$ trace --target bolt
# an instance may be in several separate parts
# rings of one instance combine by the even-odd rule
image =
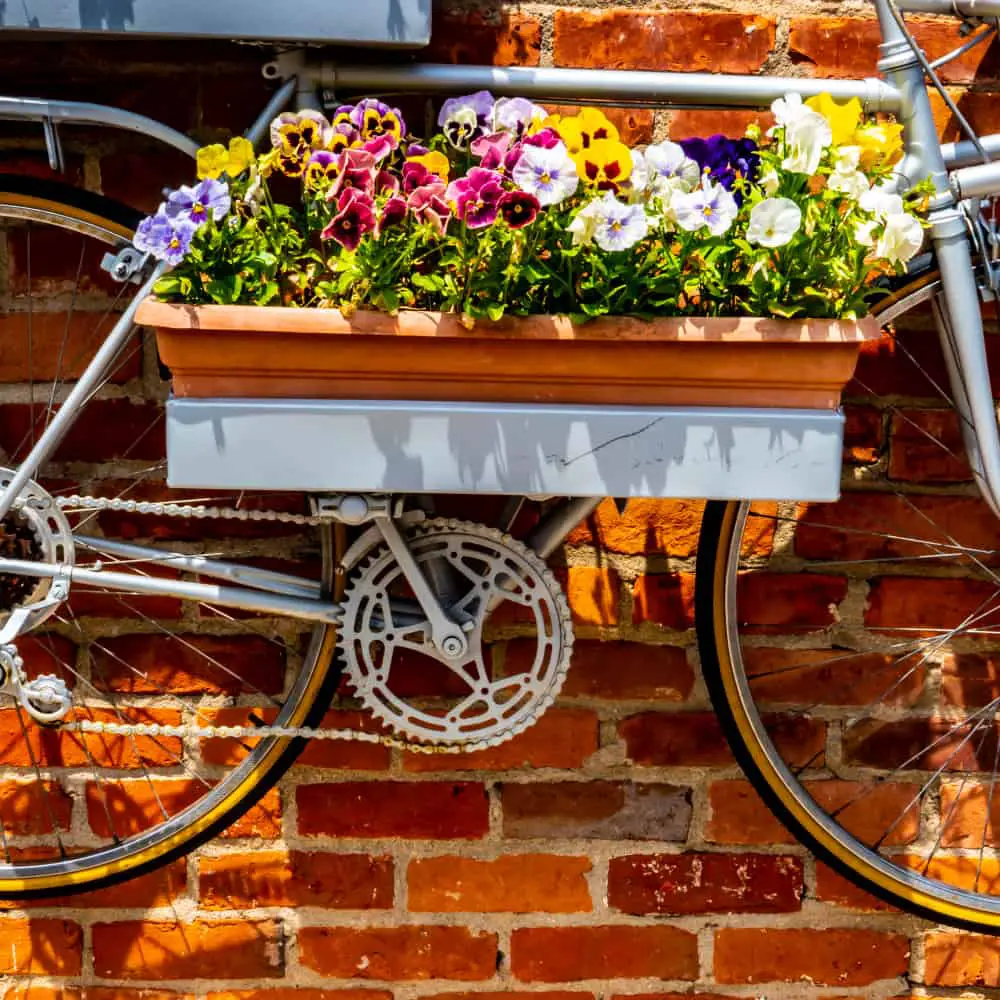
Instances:
[[[459,655],[463,652],[464,644],[460,638],[455,636],[449,636],[444,639],[441,644],[441,649],[444,654],[449,657],[455,657]]]

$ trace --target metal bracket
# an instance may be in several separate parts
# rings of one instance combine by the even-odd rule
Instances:
[[[45,117],[42,122],[50,169],[59,174],[65,174],[65,163],[62,145],[59,137],[56,122],[50,117]]]
[[[126,246],[116,254],[108,253],[104,255],[101,264],[101,268],[109,273],[114,280],[122,283],[127,282],[139,285],[144,281],[147,268],[152,262],[151,256],[142,252],[131,246]]]

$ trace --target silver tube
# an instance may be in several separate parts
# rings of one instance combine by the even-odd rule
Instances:
[[[1000,0],[955,0],[954,4],[951,0],[898,0],[898,6],[904,13],[918,13],[948,15],[954,16],[956,12],[961,15],[969,17],[1000,17]]]
[[[237,563],[229,563],[197,555],[167,551],[96,537],[74,534],[73,539],[77,546],[92,552],[103,553],[123,559],[165,566],[239,584],[246,587],[297,597],[318,598],[322,591],[320,582]]]
[[[159,262],[147,280],[122,314],[80,378],[27,456],[17,469],[7,487],[0,496],[0,519],[6,515],[23,488],[57,447],[112,364],[132,333],[135,315],[140,303],[151,293],[156,283],[168,269],[166,262]]]
[[[982,158],[974,143],[968,140],[964,140],[959,142],[943,144],[941,148],[944,161],[949,168],[957,168],[982,163]],[[993,134],[980,137],[980,142],[990,156],[996,156],[1000,159],[1000,134]]]
[[[500,95],[516,95],[572,103],[599,100],[657,106],[764,108],[791,91],[806,98],[828,92],[837,100],[861,99],[870,111],[898,111],[902,97],[896,88],[881,80],[832,80],[695,73],[662,73],[658,72],[429,64],[397,66],[323,64],[307,68],[317,84],[361,91],[424,92],[463,92],[486,89]]]
[[[255,121],[245,133],[245,137],[253,144],[255,148],[259,147],[268,131],[270,123],[288,104],[296,92],[298,85],[298,78],[292,77],[286,81],[276,92]]]
[[[133,131],[150,137],[173,147],[194,158],[200,145],[185,135],[153,119],[116,108],[96,104],[13,97],[0,97],[0,119],[34,120],[42,122],[47,120],[77,124],[99,125]]]
[[[963,168],[950,173],[949,180],[953,191],[958,200],[988,197],[1000,192],[1000,162],[993,162]]]
[[[67,568],[25,560],[0,559],[0,573],[41,578],[68,577],[71,583],[133,594],[165,596],[265,614],[273,614],[337,625],[341,610],[339,605],[322,601],[266,594],[244,589],[187,581],[72,567]]]
[[[527,538],[527,545],[544,559],[549,557],[577,525],[592,513],[604,498],[588,498],[584,497],[565,501],[559,505],[543,519]]]

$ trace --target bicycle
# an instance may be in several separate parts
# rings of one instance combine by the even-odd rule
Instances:
[[[508,497],[489,526],[433,517],[433,499],[346,495],[293,498],[226,490],[193,497],[164,488],[149,423],[85,484],[74,483],[70,428],[87,403],[122,408],[150,350],[132,328],[135,310],[162,273],[129,245],[139,215],[102,197],[58,183],[0,176],[0,217],[15,275],[7,290],[7,323],[23,333],[26,350],[0,369],[12,398],[25,403],[8,469],[0,470],[1,578],[0,687],[12,707],[0,710],[6,784],[0,792],[0,896],[39,896],[95,888],[163,864],[212,837],[262,798],[311,738],[363,739],[447,752],[493,745],[528,727],[556,696],[569,663],[573,638],[566,601],[544,562],[601,499]],[[789,92],[863,98],[869,110],[894,112],[906,127],[907,154],[899,170],[910,183],[931,176],[937,192],[929,208],[932,249],[875,309],[886,325],[929,303],[939,332],[944,373],[926,367],[901,334],[891,342],[960,421],[951,442],[857,379],[853,393],[872,409],[881,430],[909,421],[944,457],[940,482],[953,482],[960,438],[976,484],[948,511],[935,486],[874,477],[886,457],[877,451],[859,485],[824,517],[790,503],[711,500],[705,509],[698,559],[697,620],[700,655],[711,696],[741,765],[773,810],[803,842],[853,880],[897,905],[952,923],[990,930],[1000,925],[993,813],[1000,740],[991,716],[1000,702],[985,677],[965,717],[956,662],[985,655],[1000,588],[989,527],[1000,512],[1000,439],[989,380],[981,300],[996,297],[1000,240],[987,202],[1000,191],[1000,135],[978,138],[950,102],[969,139],[941,146],[930,111],[928,79],[947,98],[935,68],[994,37],[1000,27],[999,0],[874,0],[883,33],[881,80],[836,81],[685,74],[436,66],[328,67],[293,51],[264,67],[280,87],[246,135],[257,143],[282,108],[316,106],[316,86],[355,91],[493,91],[549,99],[676,107],[761,107]],[[0,117],[41,121],[53,167],[62,161],[56,122],[87,122],[134,129],[193,155],[195,143],[150,119],[99,106],[0,97]],[[445,710],[406,700],[387,680],[396,649],[446,665],[461,689]],[[483,650],[490,617],[505,603],[534,626],[536,657],[522,674],[495,674]],[[949,580],[975,584],[940,627],[911,621],[894,580],[912,562],[942,594]],[[933,65],[919,50],[903,20],[903,12],[957,14],[971,37]],[[389,731],[323,730],[323,715],[342,673]],[[783,611],[768,595],[814,582],[834,610]],[[878,737],[906,725],[919,746],[891,767],[878,767]],[[782,737],[791,718],[821,736],[805,746]],[[977,794],[982,818],[977,840],[958,805]],[[855,496],[882,498],[867,523],[850,504]],[[889,515],[903,518],[902,530],[881,530]],[[39,271],[38,246],[56,274]],[[25,838],[46,847],[24,854]],[[32,298],[35,278],[47,304]]]

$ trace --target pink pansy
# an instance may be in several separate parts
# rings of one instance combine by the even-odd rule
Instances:
[[[365,192],[370,195],[374,193],[375,181],[375,158],[371,153],[359,148],[352,148],[343,153],[343,168],[341,173],[328,195],[329,200],[339,196],[340,192],[346,188],[355,188]]]
[[[445,199],[446,191],[445,185],[439,181],[418,188],[410,194],[407,203],[409,209],[419,221],[429,223],[438,233],[443,234],[446,229],[452,213]]]
[[[378,229],[380,233],[391,227],[402,223],[406,216],[408,209],[406,199],[396,194],[386,202],[382,209],[378,224]]]
[[[342,191],[337,201],[338,212],[322,232],[322,239],[332,239],[349,251],[355,250],[364,236],[376,229],[376,221],[374,201],[369,194],[355,188],[349,188]]]
[[[536,146],[547,149],[553,148],[561,142],[561,138],[555,130],[551,128],[545,128],[534,134],[524,137],[523,143],[527,145]]]
[[[447,201],[454,205],[456,217],[465,223],[470,229],[483,228],[490,225],[496,220],[499,202],[504,192],[502,185],[503,176],[494,171],[476,167],[470,170],[467,176],[456,180],[449,185],[446,194]]]

